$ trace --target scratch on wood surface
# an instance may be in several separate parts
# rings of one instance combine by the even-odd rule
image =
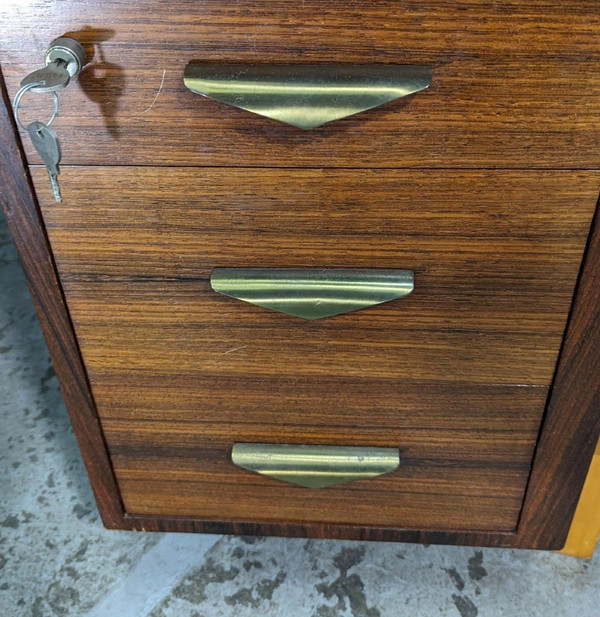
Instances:
[[[243,349],[247,347],[247,345],[243,345],[226,351],[221,353],[221,355],[225,355]]]
[[[159,86],[159,88],[151,104],[146,110],[141,113],[144,114],[151,110],[154,105],[156,102],[163,88],[166,74],[166,69],[163,69],[163,72],[161,82]]]

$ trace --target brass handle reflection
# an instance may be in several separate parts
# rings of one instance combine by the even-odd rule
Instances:
[[[257,473],[308,488],[320,488],[375,477],[395,470],[399,465],[399,450],[395,448],[342,446],[235,443],[232,450],[232,462],[238,466]]]
[[[414,287],[413,271],[403,270],[373,269],[308,269],[264,268],[216,268],[212,271],[210,280],[213,290],[228,296],[266,308],[308,319],[316,319],[349,312],[397,299],[411,293]]]
[[[350,65],[342,64],[288,65],[212,64],[193,61],[186,66],[183,83],[193,92],[224,103],[304,129],[311,129],[332,121],[352,115],[428,88],[431,81],[431,68],[427,66],[389,65]]]

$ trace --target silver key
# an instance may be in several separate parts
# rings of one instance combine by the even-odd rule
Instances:
[[[28,125],[27,129],[34,147],[46,165],[54,197],[57,202],[62,202],[62,198],[58,182],[59,168],[59,164],[61,157],[61,152],[59,140],[56,134],[51,128],[39,121],[35,121]]]
[[[46,66],[31,73],[24,78],[21,82],[22,87],[32,83],[38,83],[41,85],[32,88],[32,92],[44,93],[53,92],[65,88],[69,83],[71,76],[67,69],[67,65],[64,61],[57,59]]]

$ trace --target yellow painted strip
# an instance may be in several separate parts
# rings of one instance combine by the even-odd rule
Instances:
[[[566,543],[561,552],[571,556],[588,559],[592,557],[598,539],[600,535],[600,442],[594,454],[569,533]]]

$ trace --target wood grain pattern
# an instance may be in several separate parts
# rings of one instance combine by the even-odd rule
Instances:
[[[125,514],[124,523],[127,529],[152,532],[202,533],[229,534],[251,536],[272,536],[388,542],[405,542],[431,544],[441,544],[517,548],[523,537],[514,532],[485,531],[473,532],[461,530],[439,531],[376,526],[345,525],[333,523],[279,523],[221,520],[209,521],[187,517],[144,516]],[[525,543],[524,548],[533,548]],[[541,545],[535,548],[550,548]]]
[[[106,0],[102,2],[70,1],[68,10],[56,11],[53,5],[40,0],[23,8],[10,2],[2,6],[0,17],[8,35],[0,42],[0,53],[5,60],[9,90],[13,95],[21,78],[40,64],[46,45],[56,36],[68,32],[86,44],[93,61],[63,96],[56,128],[62,140],[64,164],[388,167],[597,168],[600,164],[600,110],[597,104],[600,88],[597,60],[600,49],[600,8],[596,0],[526,2],[520,1],[448,0],[353,2],[262,2],[248,0],[232,3],[221,0],[164,2],[146,1],[142,11],[137,3]],[[186,91],[181,79],[186,62],[195,59],[218,62],[325,62],[427,64],[434,67],[431,89],[406,99],[306,133],[206,99]],[[42,97],[28,96],[26,120],[48,115],[50,102]],[[27,144],[30,161],[39,160]]]
[[[35,172],[45,220],[88,370],[94,385],[99,374],[116,370],[196,374],[207,380],[219,375],[266,377],[284,374],[307,378],[323,375],[406,380],[550,385],[597,193],[600,176],[594,173],[368,171],[171,169],[162,179],[149,168],[64,168],[61,179],[65,201],[57,205],[51,198],[44,169]],[[335,318],[310,322],[252,306],[214,293],[207,280],[213,267],[395,267],[415,270],[416,290],[401,300]]]
[[[131,515],[163,515],[240,520],[330,523],[515,531],[547,391],[545,387],[496,387],[487,382],[546,386],[550,383],[597,194],[599,174],[563,172],[418,172],[172,168],[162,179],[150,168],[66,168],[62,175],[64,203],[51,202],[44,170],[35,170],[44,216],[90,377],[126,510]],[[417,291],[404,300],[333,319],[310,323],[217,296],[207,285],[212,266],[290,266],[313,265],[387,267],[391,264],[416,270]],[[234,441],[399,446],[404,461],[398,472],[374,480],[314,494],[236,469],[228,458]],[[533,191],[545,200],[531,201]]]
[[[114,375],[95,391],[104,404],[103,426],[128,513],[201,517],[218,521],[225,514],[233,520],[338,522],[342,524],[399,525],[407,527],[515,530],[518,519],[547,388],[525,388],[407,384],[389,380],[212,379],[209,383],[195,376]],[[302,489],[236,468],[230,461],[231,446],[237,441],[391,446],[400,449],[401,464],[397,471],[375,479],[319,491]]]
[[[62,332],[53,323],[69,323],[69,317],[64,303],[56,301],[56,276],[46,270],[52,258],[45,236],[42,220],[31,207],[32,194],[17,147],[14,133],[7,133],[7,127],[13,130],[9,115],[3,107],[2,125],[4,144],[15,144],[5,150],[2,170],[8,172],[4,180],[3,200],[15,239],[25,267],[41,321],[90,475],[105,524],[114,527],[143,530],[316,537],[537,548],[560,548],[562,540],[557,528],[565,528],[570,519],[570,504],[577,501],[579,480],[583,482],[590,454],[586,445],[596,431],[600,406],[595,398],[600,388],[600,371],[586,370],[598,365],[598,319],[600,311],[593,273],[598,271],[599,237],[598,224],[587,254],[585,269],[579,285],[579,295],[585,300],[576,302],[575,317],[567,333],[565,349],[570,352],[557,371],[558,401],[551,405],[547,420],[555,429],[549,432],[542,430],[544,460],[536,461],[518,532],[467,532],[444,525],[444,531],[412,529],[332,523],[314,523],[216,520],[210,521],[189,517],[146,516],[123,514],[117,489],[112,480],[106,452],[103,448],[97,423],[87,404],[92,395],[85,379],[77,381],[84,395],[80,401],[64,386],[72,377],[73,368],[82,364],[75,345],[69,345],[69,328]],[[565,453],[554,466],[546,465],[555,452]],[[504,388],[505,392],[534,392],[542,389]],[[582,448],[580,438],[586,426],[592,426]],[[65,362],[57,361],[56,349],[60,349]],[[589,323],[596,324],[590,328],[584,326]],[[103,485],[103,478],[110,479]]]
[[[0,180],[0,197],[12,237],[17,249],[53,364],[56,370],[61,392],[68,409],[73,427],[104,523],[108,526],[123,526],[123,507],[112,470],[87,377],[46,236],[16,127],[13,120],[12,111],[2,76],[0,72]]]
[[[523,535],[531,541],[557,549],[562,548],[567,537],[570,525],[600,433],[600,208],[598,206],[590,235],[577,289],[576,296],[554,381],[536,455],[520,525]]]
[[[0,19],[9,34],[0,43],[11,95],[23,75],[39,65],[48,41],[68,32],[86,44],[93,62],[64,94],[56,127],[62,139],[65,165],[227,166],[226,170],[63,169],[62,182],[67,197],[61,207],[49,201],[46,173],[35,171],[60,275],[59,283],[8,112],[3,107],[5,206],[106,525],[136,529],[274,534],[558,548],[564,540],[600,426],[600,369],[599,230],[591,238],[557,372],[552,377],[598,188],[597,174],[556,172],[599,168],[600,8],[597,2],[440,0],[358,3],[224,1],[145,3],[71,1],[61,12],[40,0],[26,7],[11,1],[0,6]],[[182,85],[183,68],[190,59],[247,62],[340,62],[430,64],[435,68],[432,88],[413,97],[306,133],[192,95]],[[418,292],[403,301],[319,324],[288,326],[288,318],[213,296],[207,282],[212,266],[246,266],[249,255],[261,265],[297,265],[414,267]],[[392,444],[401,447],[404,464],[396,475],[337,489],[329,501],[232,468],[227,459],[232,440],[259,440],[266,431],[272,440]],[[127,509],[124,513],[78,347],[80,341]],[[530,481],[526,484],[548,385],[553,386]],[[27,97],[26,121],[48,111],[48,99]],[[450,168],[552,169],[548,172],[450,172]],[[314,167],[387,168],[395,171],[326,171]],[[264,171],[247,168],[288,166],[306,170]],[[77,326],[75,339],[60,283]],[[397,171],[417,167],[438,168],[438,172]],[[26,143],[30,162],[40,160]]]

